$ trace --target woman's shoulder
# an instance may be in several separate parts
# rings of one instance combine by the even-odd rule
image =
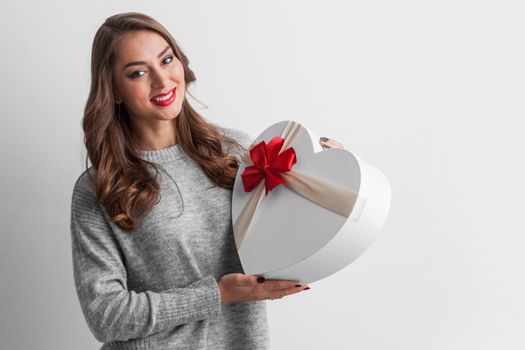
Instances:
[[[74,189],[79,190],[79,189],[84,190],[92,190],[92,187],[90,177],[94,178],[95,174],[95,170],[92,166],[82,172],[77,178],[74,185]]]
[[[95,193],[90,176],[94,178],[95,172],[94,168],[90,167],[79,175],[75,182],[71,196],[71,220],[75,223],[82,222],[105,227],[108,218],[105,212],[105,210],[96,199]]]
[[[247,148],[250,146],[254,139],[251,134],[247,132],[240,129],[229,127],[217,125],[216,126],[224,133],[222,134],[233,139],[239,143],[242,147]]]
[[[92,166],[82,172],[77,178],[74,184],[72,193],[73,201],[79,201],[81,200],[85,202],[91,202],[93,205],[95,201],[96,203],[95,197],[95,193],[93,184],[90,177],[94,179],[95,175],[95,170]]]

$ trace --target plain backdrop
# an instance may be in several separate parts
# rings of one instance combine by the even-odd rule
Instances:
[[[257,135],[270,125],[281,120],[297,120],[320,136],[333,138],[387,175],[392,186],[392,208],[382,233],[364,254],[345,269],[312,285],[309,291],[267,303],[272,349],[507,349],[525,349],[525,287],[524,166],[525,13],[519,1],[478,1],[456,0],[430,1],[220,1],[3,1],[0,5],[1,162],[0,241],[0,349],[96,349],[100,347],[85,323],[74,289],[69,226],[72,187],[83,169],[85,154],[81,122],[90,82],[90,49],[95,32],[107,17],[120,12],[139,11],[158,19],[173,35],[188,56],[197,78],[189,101],[207,120]]]

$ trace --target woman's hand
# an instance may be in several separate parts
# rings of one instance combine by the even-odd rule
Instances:
[[[308,285],[299,285],[299,281],[295,280],[285,280],[269,279],[267,280],[263,277],[252,275],[247,275],[240,273],[231,273],[223,276],[218,283],[221,296],[221,304],[226,304],[234,302],[243,301],[274,299],[279,299],[285,296],[297,293],[305,289],[309,289]]]
[[[322,147],[325,148],[339,148],[344,149],[344,148],[343,144],[335,140],[324,137],[321,137],[319,142]]]

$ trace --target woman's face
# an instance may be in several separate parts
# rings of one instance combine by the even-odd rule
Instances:
[[[173,119],[180,113],[185,93],[185,83],[182,63],[176,57],[173,50],[166,40],[156,32],[148,30],[141,30],[126,33],[119,44],[117,58],[113,68],[114,80],[116,84],[115,98],[121,100],[134,124],[138,127],[149,126],[156,129],[164,121]],[[152,99],[160,94],[170,93],[173,89],[173,96],[166,101],[156,102]]]

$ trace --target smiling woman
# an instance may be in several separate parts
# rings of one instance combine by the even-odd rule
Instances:
[[[168,31],[152,17],[135,12],[118,14],[107,18],[95,35],[92,48],[91,87],[83,118],[84,139],[87,150],[86,169],[75,182],[71,204],[71,237],[74,279],[77,293],[86,321],[95,338],[104,343],[102,349],[162,349],[167,348],[216,349],[266,349],[269,345],[265,299],[281,298],[309,288],[293,280],[265,280],[262,276],[244,275],[235,246],[231,222],[231,191],[242,154],[253,140],[246,132],[209,123],[193,109],[186,99],[186,87],[196,80],[187,58]]]

